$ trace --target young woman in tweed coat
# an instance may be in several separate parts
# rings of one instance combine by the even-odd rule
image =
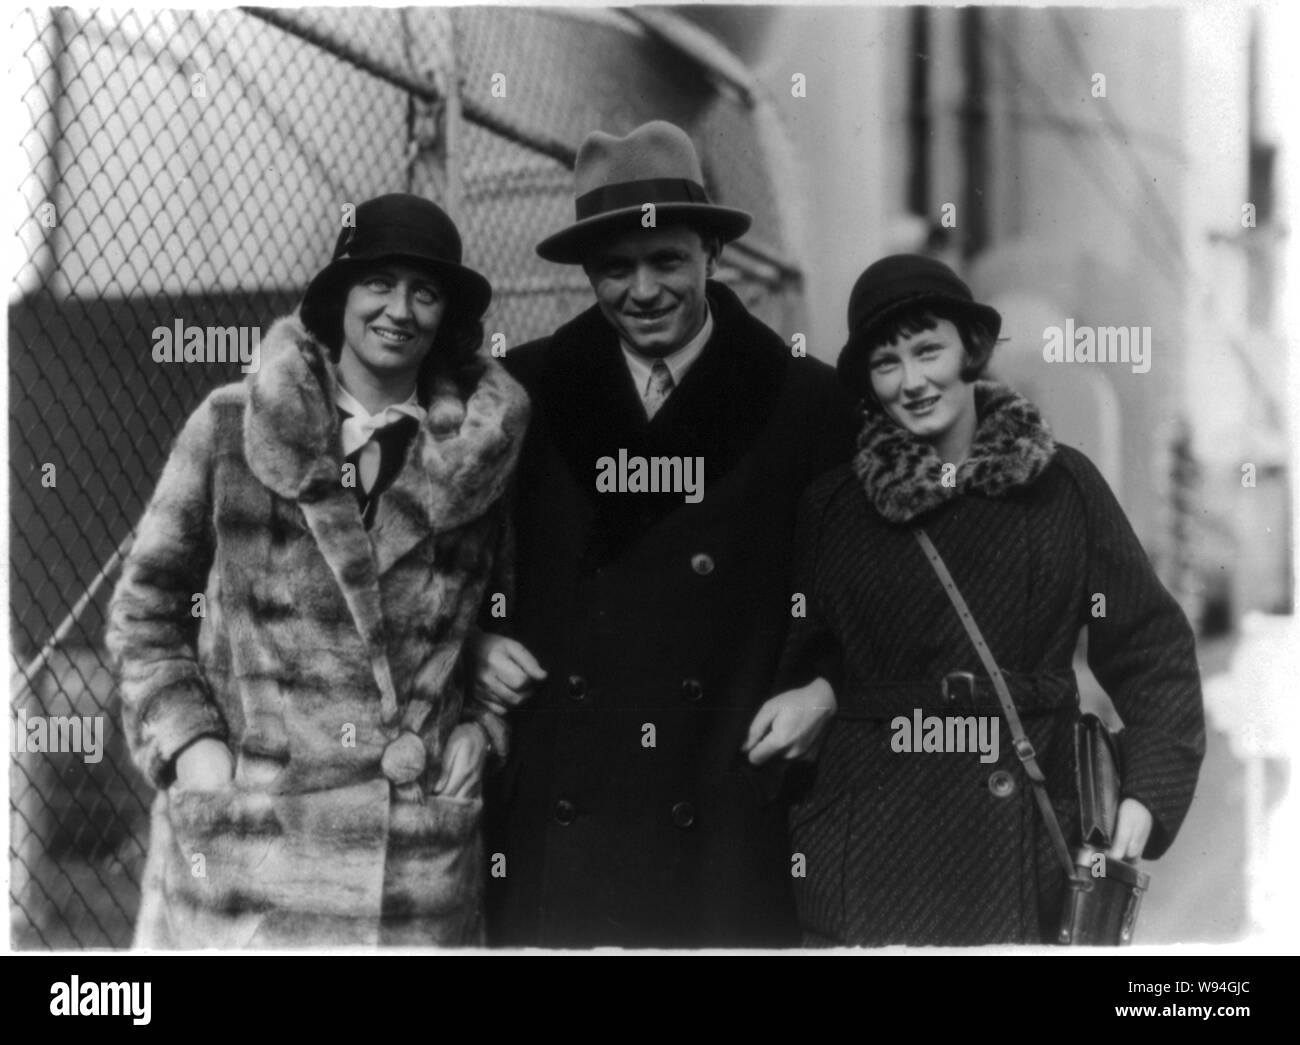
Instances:
[[[481,940],[482,852],[480,778],[489,749],[504,754],[502,721],[464,701],[455,674],[459,651],[506,550],[505,494],[529,411],[523,390],[482,349],[482,316],[492,293],[486,279],[462,265],[459,235],[448,217],[430,201],[399,194],[364,202],[338,240],[333,261],[310,285],[298,314],[278,320],[262,340],[261,365],[245,381],[213,391],[184,425],[141,523],[111,605],[107,642],[119,675],[124,721],[134,759],[156,787],[136,946],[195,948],[475,944]]]
[[[945,266],[926,257],[902,255],[879,260],[860,277],[850,301],[850,338],[837,365],[842,378],[868,405],[856,459],[812,484],[801,507],[796,588],[807,597],[807,616],[796,620],[779,675],[784,692],[769,702],[751,734],[751,759],[776,755],[760,739],[765,723],[781,715],[825,720],[814,775],[791,812],[792,851],[803,855],[806,876],[795,880],[801,922],[808,945],[952,945],[1053,940],[1066,885],[995,695],[967,633],[910,529],[923,526],[950,570],[1010,687],[1067,838],[1079,835],[1071,733],[1079,713],[1072,659],[1081,628],[1087,628],[1088,663],[1122,717],[1123,792],[1112,856],[1158,858],[1173,841],[1191,800],[1204,748],[1203,712],[1193,634],[1182,612],[1158,579],[1118,503],[1094,465],[1080,452],[1056,443],[1035,407],[1005,387],[979,380],[1001,327],[997,311],[972,301],[968,288]],[[977,752],[903,751],[892,721],[922,715],[991,715],[999,732],[996,762]]]

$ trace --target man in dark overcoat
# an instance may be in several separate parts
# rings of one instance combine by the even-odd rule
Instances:
[[[597,302],[547,338],[510,350],[506,365],[533,398],[533,421],[517,473],[515,593],[503,635],[481,635],[474,657],[484,696],[512,708],[511,753],[489,797],[489,852],[496,855],[488,898],[490,943],[505,946],[737,947],[797,945],[791,862],[779,796],[782,767],[810,749],[834,701],[774,704],[768,698],[784,634],[803,601],[789,586],[793,531],[798,497],[811,480],[851,454],[856,415],[828,366],[794,351],[713,276],[722,245],[747,231],[750,215],[709,201],[693,144],[681,128],[656,120],[621,138],[595,132],[582,144],[575,166],[576,222],[537,246],[548,261],[583,265]],[[779,754],[760,772],[749,760],[754,753]]]

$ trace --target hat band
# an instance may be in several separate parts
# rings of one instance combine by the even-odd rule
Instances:
[[[690,179],[656,178],[610,184],[590,191],[577,198],[575,202],[576,220],[581,221],[604,213],[642,206],[647,203],[656,204],[689,203],[708,204],[709,199],[703,187]]]

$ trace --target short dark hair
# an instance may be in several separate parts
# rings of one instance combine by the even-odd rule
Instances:
[[[688,227],[692,227],[699,235],[706,253],[711,249],[716,257],[720,257],[725,244],[722,235],[715,229],[706,225],[691,222]]]
[[[422,404],[427,404],[434,378],[440,373],[452,376],[464,392],[477,379],[480,368],[476,361],[478,351],[484,341],[485,331],[481,318],[458,306],[454,294],[444,281],[433,275],[444,295],[447,305],[430,349],[417,376],[417,397]],[[333,302],[321,317],[317,335],[328,350],[331,361],[338,365],[343,343],[343,318],[348,296],[353,289],[376,265],[360,265],[338,284],[340,292],[334,296]]]
[[[909,308],[903,308],[887,316],[874,328],[862,354],[863,362],[858,371],[861,376],[861,393],[869,409],[879,409],[870,381],[870,358],[877,350],[901,337],[909,337],[935,328],[940,320],[951,322],[957,330],[968,358],[960,373],[962,380],[970,384],[984,376],[998,340],[993,330],[968,310],[941,302],[928,302]]]

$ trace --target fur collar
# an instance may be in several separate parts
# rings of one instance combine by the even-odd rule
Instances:
[[[468,369],[469,395],[463,395],[451,375],[439,375],[406,463],[385,497],[411,514],[414,527],[426,533],[452,529],[479,516],[500,497],[508,481],[528,419],[529,405],[523,389],[486,352],[480,352]],[[308,504],[339,490],[343,462],[334,394],[338,377],[325,349],[292,314],[276,321],[262,342],[262,364],[248,379],[248,404],[244,421],[246,458],[254,475],[277,495]],[[397,521],[380,510],[375,529],[381,532]]]
[[[943,461],[930,445],[915,439],[886,415],[872,412],[859,437],[854,468],[876,510],[890,522],[905,524],[963,494],[974,493],[995,498],[1034,482],[1054,457],[1055,442],[1037,407],[1005,386],[981,380],[974,388],[979,420],[970,455],[958,468],[954,486],[942,484]]]

